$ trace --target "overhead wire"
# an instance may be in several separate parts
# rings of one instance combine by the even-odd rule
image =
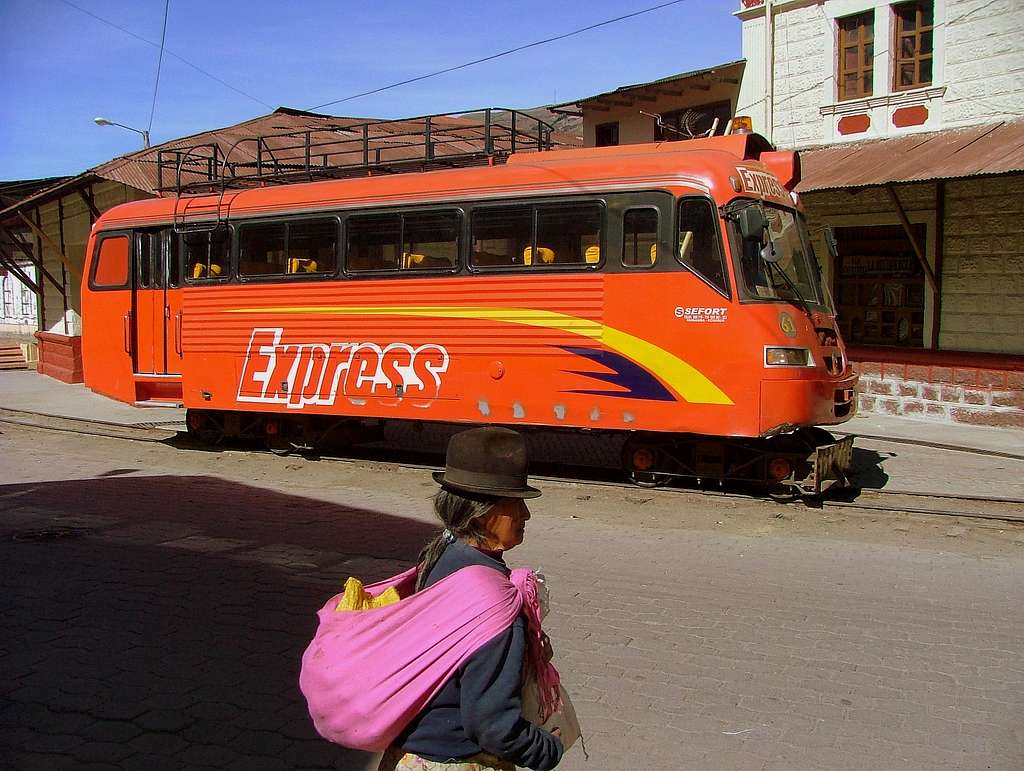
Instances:
[[[165,0],[165,8],[163,20],[161,39],[154,86],[154,90],[147,132],[151,131],[154,117],[159,85],[162,63],[165,46],[166,34],[170,0]]]
[[[167,49],[165,53],[205,76],[234,92],[251,100],[273,111],[274,106],[234,86],[171,50]],[[159,47],[159,44],[90,11],[68,0],[59,0],[64,4],[94,19],[150,46]]]
[[[360,98],[470,67],[532,48],[566,39],[589,31],[671,6],[677,5],[687,0],[672,0],[660,4],[599,22],[559,35],[535,41],[471,61],[393,83],[307,108],[312,111]]]

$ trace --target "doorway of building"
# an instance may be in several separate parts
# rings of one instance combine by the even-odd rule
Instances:
[[[924,345],[925,277],[907,235],[901,225],[871,225],[854,227],[838,227],[834,229],[838,250],[836,265],[834,292],[838,306],[840,332],[848,345],[876,345],[920,348]],[[924,224],[911,225],[918,244],[925,244],[927,232]]]

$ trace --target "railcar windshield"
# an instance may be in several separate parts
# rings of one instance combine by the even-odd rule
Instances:
[[[760,240],[744,240],[733,217],[728,217],[736,257],[736,270],[741,296],[749,300],[783,301],[808,306],[820,306],[831,312],[830,298],[822,283],[820,266],[813,251],[804,217],[795,211],[776,206],[743,201],[730,207],[731,213],[751,205],[762,205],[766,224],[765,230]]]

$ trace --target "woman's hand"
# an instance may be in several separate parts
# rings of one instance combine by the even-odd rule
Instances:
[[[541,634],[542,638],[542,641],[544,660],[549,663],[553,657],[553,648],[551,644],[550,639],[547,634],[542,632]]]

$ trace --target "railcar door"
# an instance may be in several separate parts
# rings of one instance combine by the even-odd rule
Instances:
[[[135,374],[180,374],[180,319],[181,315],[180,266],[177,256],[177,240],[171,228],[135,231],[135,267],[133,289],[133,311],[134,325],[133,365]]]
[[[131,233],[124,231],[100,231],[90,241],[90,257],[87,284],[83,286],[82,303],[83,325],[83,361],[85,382],[90,389],[121,401],[132,402],[135,398],[132,368],[133,324],[131,320],[133,287]]]

